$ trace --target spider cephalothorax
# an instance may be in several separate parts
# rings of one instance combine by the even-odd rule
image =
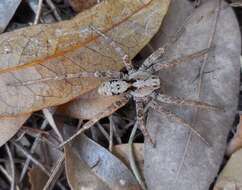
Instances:
[[[135,98],[142,98],[146,96],[151,95],[153,91],[159,89],[160,87],[160,78],[147,72],[135,71],[126,78],[128,78],[127,80],[121,79],[113,79],[102,83],[98,89],[99,94],[101,95],[108,96],[119,95],[124,93],[128,93],[132,95]]]

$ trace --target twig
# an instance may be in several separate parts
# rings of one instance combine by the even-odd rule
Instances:
[[[20,145],[14,142],[12,142],[15,146],[17,148],[28,158],[37,166],[47,175],[50,176],[50,174],[46,168],[35,158],[24,148]]]
[[[39,0],[38,7],[36,15],[34,22],[34,25],[38,24],[40,17],[42,9],[43,1],[44,0]]]
[[[97,122],[97,126],[98,128],[107,140],[109,141],[109,136],[107,132],[100,123],[101,122]]]
[[[17,148],[29,159],[44,172],[47,176],[51,177],[51,173],[45,168],[46,167],[42,165],[44,164],[42,164],[35,158],[24,148],[20,145],[14,142],[12,142],[15,146]],[[56,184],[60,187],[63,187],[62,184],[58,183]]]
[[[27,160],[25,161],[23,169],[20,176],[20,182],[22,181],[27,171],[28,167],[30,163],[30,158],[27,157]],[[30,153],[32,154],[34,153],[36,148],[37,148],[37,146],[39,143],[41,136],[39,136],[41,135],[37,136],[33,143],[32,147],[31,148]],[[48,123],[47,119],[45,119],[42,124],[40,128],[41,129],[43,130],[47,127]]]
[[[117,126],[115,125],[113,126],[114,134],[114,135],[118,143],[118,144],[122,144],[122,141],[120,136],[117,130]]]
[[[44,190],[49,190],[53,189],[54,186],[56,181],[57,181],[61,174],[64,168],[64,155],[63,153],[57,161],[54,167],[53,166],[53,171],[52,171],[50,176],[43,189]],[[65,187],[60,183],[58,183],[59,187],[63,190],[65,190]]]
[[[109,118],[109,123],[110,123],[109,127],[110,125],[109,139],[109,151],[112,152],[113,146],[113,137],[114,129],[113,131],[114,123],[112,117],[112,116],[107,117]]]
[[[135,124],[135,122],[133,121],[131,121],[123,127],[126,131],[128,129]]]
[[[80,129],[83,124],[83,120],[81,119],[80,118],[77,125],[77,129]]]
[[[54,15],[57,20],[57,21],[61,21],[62,19],[58,12],[57,8],[56,7],[52,1],[53,0],[45,0],[47,4],[50,8],[52,11]]]
[[[0,166],[0,170],[2,173],[3,174],[4,174],[6,178],[7,178],[10,183],[12,183],[12,178],[10,174],[9,176],[9,174],[5,168],[1,165]]]
[[[16,136],[20,135],[18,136],[20,137],[16,137],[18,138],[14,140],[17,142],[19,141],[25,136],[25,132],[23,130],[22,132],[20,128],[19,134],[18,132]]]
[[[146,190],[147,189],[145,183],[144,183],[142,178],[140,174],[140,172],[136,164],[133,151],[133,143],[134,137],[138,127],[137,123],[136,122],[132,130],[128,143],[129,151],[128,150],[129,156],[129,158],[130,166],[138,182],[142,188],[144,190]]]
[[[15,165],[13,159],[12,153],[9,147],[8,143],[6,143],[5,146],[5,148],[9,158],[11,171],[11,188],[9,189],[13,190],[17,189],[16,188],[15,171]]]
[[[14,163],[19,164],[23,164],[24,162],[24,160],[20,159],[18,159],[14,158]],[[7,161],[8,163],[8,160],[1,158],[0,159],[0,163],[4,163],[4,165]]]
[[[55,131],[62,143],[64,140],[58,128],[59,127],[57,127],[52,114],[53,114],[48,108],[44,108],[42,111],[44,115],[48,121],[53,130]]]

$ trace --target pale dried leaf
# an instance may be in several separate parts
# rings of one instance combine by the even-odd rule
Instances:
[[[91,91],[68,103],[60,106],[58,106],[57,112],[59,112],[59,114],[63,114],[67,115],[71,117],[82,119],[86,119],[88,120],[93,118],[97,114],[102,112],[106,109],[114,102],[121,99],[120,98],[119,96],[110,96],[112,97],[106,96],[102,96],[98,94],[96,89],[92,91]]]
[[[130,168],[129,155],[129,145],[127,144],[119,144],[121,145],[116,145],[113,147],[113,151],[112,153],[120,159],[124,163]],[[143,176],[144,164],[144,144],[138,143],[134,143],[133,145],[135,160],[139,169],[139,172],[140,170]]]
[[[238,190],[242,189],[242,149],[239,150],[233,154],[227,163],[225,167],[220,174],[214,188],[214,190]]]
[[[29,182],[31,186],[31,190],[43,190],[43,188],[45,185],[49,177],[38,167],[34,167],[30,169],[28,173],[29,178]]]
[[[26,28],[3,34],[0,37],[0,87],[1,91],[0,96],[0,115],[4,116],[30,112],[42,109],[42,108],[65,103],[78,96],[95,88],[101,81],[91,78],[41,82],[37,82],[28,86],[22,85],[21,82],[35,80],[83,71],[112,70],[119,70],[122,66],[122,59],[101,37],[91,30],[89,26],[92,25],[101,30],[110,36],[126,50],[131,58],[135,56],[151,38],[157,31],[168,8],[169,0],[148,0],[144,1],[134,0],[107,0],[80,14],[71,20],[49,25],[39,25]],[[14,83],[20,83],[17,87]]]
[[[0,146],[4,145],[9,139],[13,137],[22,126],[27,119],[29,118],[30,114],[23,114],[25,115],[14,116],[16,117],[11,117],[1,118],[0,121]]]
[[[147,122],[147,127],[151,135],[156,142],[156,148],[154,148],[147,142],[145,142],[145,164],[144,168],[145,178],[149,189],[155,190],[164,189],[174,189],[185,190],[189,189],[198,190],[208,190],[211,184],[216,176],[223,158],[226,147],[227,136],[234,119],[237,108],[239,91],[241,42],[238,24],[235,16],[232,10],[227,4],[222,1],[220,16],[217,23],[217,28],[212,45],[215,46],[214,50],[210,51],[202,79],[201,88],[199,88],[199,72],[205,59],[204,57],[189,62],[181,66],[166,71],[160,72],[160,76],[163,86],[163,90],[166,94],[180,97],[188,99],[195,99],[225,108],[226,112],[215,112],[183,107],[167,106],[166,108],[176,114],[190,124],[209,142],[210,147],[203,142],[187,128],[172,121],[165,116],[150,110]],[[208,1],[197,8],[191,17],[179,39],[176,43],[171,44],[166,51],[166,56],[170,58],[188,54],[208,47],[213,31],[215,14],[217,13],[217,0],[212,1]],[[165,22],[163,30],[168,35],[172,35],[183,22],[180,18],[187,18],[179,15],[189,15],[189,12],[184,12],[178,8],[183,3],[187,4],[187,0],[175,0],[173,4],[170,14],[176,22]],[[167,36],[161,35],[162,41],[167,41]],[[171,21],[171,17],[165,17]]]
[[[85,178],[85,172],[88,175],[93,175],[106,184],[110,189],[115,190],[136,190],[140,189],[138,184],[135,178],[132,174],[130,170],[118,159],[114,156],[107,150],[90,139],[83,135],[78,136],[71,144],[72,151],[76,154],[74,161],[70,162],[70,160],[66,162],[66,169],[68,181],[73,188],[76,187],[78,182],[84,180],[83,183],[88,184],[88,178]],[[68,157],[68,152],[66,152],[66,159],[70,159]],[[66,130],[70,131],[69,125],[66,129]],[[64,151],[70,151],[70,146],[69,148]],[[83,176],[83,178],[79,178],[78,176]],[[79,169],[75,166],[78,164]],[[79,163],[76,159],[79,158]]]
[[[68,182],[72,190],[81,190],[85,189],[94,190],[110,190],[110,188],[100,179],[91,171],[91,167],[88,166],[71,147],[70,145],[65,145],[65,155],[66,173],[68,180]]]
[[[45,117],[48,121],[50,125],[55,132],[58,136],[61,141],[63,141],[63,137],[62,137],[61,133],[60,133],[58,128],[53,117],[53,113],[47,108],[45,108],[42,110]]]

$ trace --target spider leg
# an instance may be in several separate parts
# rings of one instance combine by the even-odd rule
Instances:
[[[153,64],[156,60],[164,55],[165,51],[164,47],[162,47],[160,48],[155,51],[149,56],[145,60],[140,67],[139,70],[146,71],[152,64],[153,66]]]
[[[64,147],[63,146],[71,141],[79,135],[85,131],[89,129],[97,122],[101,119],[112,114],[114,112],[125,105],[128,101],[128,98],[125,96],[121,96],[121,98],[117,101],[113,103],[103,111],[97,114],[91,119],[82,126],[77,132],[62,143],[58,146],[60,147]]]
[[[182,106],[194,107],[208,110],[215,111],[223,111],[223,109],[219,107],[212,105],[209,104],[204,102],[192,100],[188,100],[181,98],[167,95],[158,93],[153,93],[151,96],[156,100],[159,102],[167,104]]]
[[[190,129],[191,129],[192,132],[202,140],[205,144],[209,145],[209,144],[205,138],[196,130],[189,124],[181,118],[179,117],[175,114],[165,109],[160,105],[156,102],[155,101],[151,101],[150,103],[149,101],[149,107],[150,107],[156,111],[157,111],[161,114],[165,115],[165,116],[179,124],[180,124]]]
[[[134,68],[130,59],[128,55],[122,47],[118,46],[118,44],[109,36],[108,36],[101,31],[99,30],[95,27],[91,25],[89,27],[98,34],[103,37],[108,44],[110,44],[111,47],[114,48],[115,51],[122,57],[123,63],[126,68],[128,72],[130,72],[134,70]]]
[[[208,53],[212,48],[207,48],[200,51],[184,56],[179,57],[179,58],[169,61],[166,63],[162,62],[161,63],[159,59],[153,62],[153,66],[152,64],[148,69],[148,71],[155,72],[166,69],[172,68],[178,65],[186,63],[196,58],[198,58]]]
[[[145,139],[149,139],[147,140],[154,146],[155,144],[150,135],[146,127],[145,126],[144,110],[144,108],[143,101],[139,99],[135,99],[136,110],[137,124],[140,129],[141,130],[143,134]]]
[[[42,82],[53,81],[68,80],[78,78],[90,78],[107,79],[113,78],[117,79],[121,79],[125,77],[124,76],[121,72],[111,71],[98,71],[94,72],[82,72],[70,74],[66,74],[62,75],[48,77],[26,81],[9,83],[6,85],[11,86],[25,86],[34,84]]]

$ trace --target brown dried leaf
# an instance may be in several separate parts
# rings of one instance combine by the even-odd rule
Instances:
[[[71,147],[70,145],[66,145],[65,148],[65,155],[66,169],[66,173],[70,187],[74,190],[90,189],[91,190],[110,190],[110,188],[100,179],[91,171],[91,167],[88,166],[78,155]]]
[[[121,144],[113,147],[113,151],[112,153],[116,156],[122,161],[130,168],[129,155],[129,145],[127,144]],[[144,144],[140,143],[135,143],[133,144],[134,150],[135,160],[139,169],[139,172],[140,170],[143,176],[144,166]]]
[[[3,118],[0,119],[0,146],[4,145],[9,139],[13,137],[22,126],[26,120],[27,120],[30,115],[31,114],[24,114],[26,115],[21,115],[13,117],[9,117]]]
[[[80,12],[86,9],[90,8],[96,4],[97,4],[97,0],[68,0],[68,1],[71,6],[76,12]]]
[[[74,189],[79,189],[86,188],[95,189],[102,190],[100,189],[125,190],[140,190],[139,186],[135,178],[132,174],[130,170],[118,159],[114,156],[107,150],[90,139],[84,135],[80,135],[69,145],[65,146],[66,169],[66,173],[70,186]],[[69,126],[65,128],[68,134],[71,131]]]
[[[59,106],[57,111],[61,114],[63,114],[67,115],[71,117],[82,119],[87,119],[87,120],[91,119],[97,114],[102,112],[114,102],[120,99],[120,97],[118,96],[112,96],[110,97],[106,96],[102,96],[98,94],[96,89],[83,95],[77,99],[74,100],[66,104]]]
[[[24,81],[43,79],[47,77],[53,77],[70,73],[78,73],[82,71],[113,70],[119,70],[122,66],[121,62],[122,58],[100,37],[90,29],[89,24],[93,25],[109,35],[124,48],[131,58],[135,56],[157,31],[166,12],[169,4],[169,0],[148,0],[144,1],[134,0],[109,0],[101,3],[85,12],[81,13],[72,20],[49,25],[39,25],[26,28],[7,33],[0,36],[0,87],[1,91],[0,98],[0,115],[3,116],[15,115],[21,113],[27,113],[47,107],[65,103],[96,87],[101,81],[92,78],[39,82],[26,86],[20,83]],[[12,86],[8,84],[19,83],[21,84],[17,86]]]
[[[238,190],[242,189],[242,149],[233,154],[219,176],[214,188],[214,190]]]
[[[171,111],[186,121],[204,137],[210,145],[209,147],[203,142],[187,128],[171,120],[166,116],[155,112],[155,110],[150,110],[147,122],[147,127],[151,135],[156,142],[156,146],[155,150],[148,142],[145,142],[144,155],[145,164],[144,168],[145,178],[148,188],[154,190],[164,189],[195,190],[208,190],[211,184],[216,176],[222,161],[226,146],[227,135],[234,120],[238,102],[239,86],[241,42],[239,29],[237,21],[232,9],[223,1],[218,0],[212,1],[208,0],[204,3],[191,14],[183,9],[188,2],[187,0],[174,0],[171,6],[171,12],[164,22],[160,43],[167,42],[167,36],[163,32],[168,35],[174,34],[184,21],[187,15],[191,15],[187,21],[180,38],[167,49],[166,56],[170,58],[188,54],[209,47],[209,42],[212,42],[214,50],[210,51],[206,63],[206,56],[188,62],[184,65],[168,70],[160,72],[160,76],[163,86],[163,91],[169,95],[208,102],[213,105],[218,105],[226,110],[226,112],[215,112],[193,108],[178,107],[172,106],[166,107]],[[204,67],[204,75],[199,75],[204,62],[206,64]],[[213,18],[218,18],[217,23],[217,29],[214,33],[215,19]],[[219,17],[216,16],[218,12],[219,1],[221,4]]]
[[[38,167],[34,167],[30,169],[28,173],[30,185],[31,185],[31,190],[43,190],[44,187],[49,177]]]

